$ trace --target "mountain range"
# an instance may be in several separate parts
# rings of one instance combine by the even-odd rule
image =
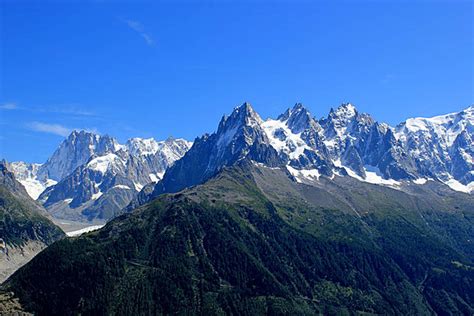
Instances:
[[[60,145],[50,158],[43,164],[27,164],[23,162],[11,162],[11,168],[18,180],[23,184],[30,195],[44,205],[54,217],[67,220],[102,221],[112,218],[147,184],[158,181],[173,162],[182,157],[192,144],[182,139],[169,138],[164,141],[156,141],[152,138],[148,139],[134,138],[130,139],[123,145],[119,144],[117,140],[107,135],[103,136],[83,131],[74,131]]]
[[[52,170],[60,165],[75,169],[68,174],[36,167],[36,177],[41,174],[58,183],[47,188],[38,198],[54,216],[67,216],[68,211],[55,213],[54,205],[68,203],[71,209],[80,208],[79,219],[111,218],[102,229],[59,241],[48,247],[6,281],[0,290],[15,299],[16,308],[39,315],[107,314],[122,315],[176,314],[207,315],[316,315],[320,314],[449,315],[472,315],[474,311],[474,250],[473,141],[473,106],[457,113],[430,118],[410,119],[394,127],[375,121],[370,115],[361,113],[351,104],[344,104],[317,121],[303,105],[297,104],[275,119],[263,120],[249,104],[245,103],[221,119],[216,132],[198,137],[167,164],[165,169],[129,168],[161,153],[160,162],[172,146],[155,147],[150,141],[139,149],[104,139],[104,145],[86,149],[93,153],[87,160],[67,143],[82,132],[75,132],[60,147],[74,153],[74,163],[49,163]],[[125,196],[111,211],[102,206],[93,207],[104,195],[109,203]],[[128,196],[129,190],[117,186],[135,187],[135,194]],[[101,136],[86,136],[99,142]],[[52,178],[63,173],[63,178]]]
[[[434,181],[444,183],[454,190],[469,193],[474,189],[474,144],[472,140],[474,129],[474,107],[470,106],[462,112],[427,119],[423,118],[410,119],[394,128],[386,124],[375,121],[370,115],[361,113],[351,104],[343,104],[335,110],[332,109],[327,117],[319,120],[314,119],[304,106],[297,104],[276,119],[262,120],[249,104],[246,103],[234,109],[230,116],[223,117],[215,133],[197,138],[193,146],[184,156],[168,169],[161,181],[141,192],[130,205],[129,210],[144,203],[165,192],[176,192],[184,188],[201,183],[214,175],[224,167],[246,158],[269,167],[283,167],[294,176],[296,181],[307,183],[318,182],[320,177],[332,178],[343,176],[350,176],[360,181],[390,186],[402,190],[411,183],[422,185],[429,181]]]
[[[245,156],[271,167],[284,166],[299,182],[316,182],[320,177],[351,176],[361,181],[401,188],[408,182],[422,184],[428,181],[439,181],[458,191],[470,193],[474,190],[474,144],[473,140],[474,110],[473,105],[460,112],[429,118],[411,118],[394,127],[376,121],[369,114],[361,113],[350,103],[343,104],[335,109],[331,109],[327,117],[318,120],[300,103],[274,119],[262,120],[249,104],[245,103],[234,110],[230,116],[223,117],[215,133],[196,138],[193,148],[183,160],[169,170],[169,174],[155,187],[155,183],[162,179],[166,170],[182,157],[191,147],[193,143],[180,139],[171,138],[159,142],[152,139],[131,138],[123,146],[114,138],[83,131],[75,131],[65,140],[44,164],[14,162],[9,165],[16,177],[25,187],[32,198],[37,199],[56,217],[71,220],[103,222],[119,214],[125,206],[129,210],[164,192],[175,192],[190,185],[201,183],[212,176],[224,166],[229,165]]]

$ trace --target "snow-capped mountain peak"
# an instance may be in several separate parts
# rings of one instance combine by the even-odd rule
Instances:
[[[158,151],[159,147],[158,142],[153,138],[130,138],[126,143],[125,147],[130,153],[131,154],[136,157],[148,155],[153,155]]]
[[[51,179],[57,181],[61,180],[79,166],[85,163],[94,155],[102,155],[107,153],[114,152],[120,147],[117,141],[113,138],[107,135],[102,136],[97,134],[85,131],[75,131],[70,134],[68,138],[64,140],[50,158],[42,165],[38,171],[38,177]]]
[[[158,142],[158,151],[154,154],[159,154],[162,158],[165,163],[163,167],[162,174],[166,169],[166,168],[182,157],[191,147],[193,143],[181,138],[168,137],[166,140]]]
[[[411,118],[400,124],[395,129],[395,136],[402,145],[407,154],[414,160],[419,167],[419,171],[423,176],[440,179],[446,183],[452,184],[451,187],[457,189],[463,186],[469,186],[474,179],[474,107],[470,106],[464,110],[459,112],[427,118]]]
[[[12,163],[15,175],[26,188],[31,197],[37,199],[50,209],[54,209],[56,216],[74,219],[87,214],[88,218],[108,218],[127,204],[139,190],[149,183],[160,181],[166,169],[183,156],[193,144],[183,139],[168,138],[164,141],[157,141],[152,138],[145,139],[139,138],[131,138],[123,145],[119,144],[115,139],[107,135],[103,136],[84,131],[73,131],[61,144],[44,165],[35,164],[31,165],[20,162]],[[55,175],[58,181],[48,178]]]
[[[233,111],[230,116],[224,116],[221,121],[219,125],[218,132],[224,130],[229,130],[237,128],[243,126],[248,126],[252,127],[261,124],[262,120],[256,111],[252,107],[247,101],[241,105],[236,107],[235,107]]]
[[[406,140],[407,134],[427,134],[436,135],[439,140],[443,140],[443,144],[448,147],[452,145],[456,138],[463,130],[467,130],[468,132],[472,133],[474,129],[474,106],[471,106],[460,112],[452,113],[428,118],[420,117],[407,119],[396,127],[396,137],[403,140]]]
[[[280,153],[284,153],[290,157],[290,159],[297,159],[301,155],[302,155],[305,149],[310,149],[308,145],[305,143],[301,137],[301,133],[295,133],[291,130],[287,124],[289,120],[285,120],[285,121],[269,119],[261,124],[269,140],[270,144],[276,151]]]
[[[153,138],[132,138],[127,141],[125,146],[123,146],[125,151],[127,151],[135,157],[143,157],[156,155],[158,153],[169,162],[174,161],[178,159],[183,156],[186,151],[191,147],[192,143],[182,139],[170,137],[163,141],[157,141]]]
[[[336,117],[337,119],[346,121],[351,119],[355,117],[356,116],[358,112],[356,108],[353,104],[349,103],[343,103],[336,109],[331,109],[329,115],[331,117],[335,119]]]
[[[324,160],[327,153],[325,146],[322,141],[322,137],[321,133],[322,129],[318,122],[314,119],[310,113],[301,103],[297,103],[293,108],[286,110],[283,114],[279,116],[277,120],[269,119],[261,124],[268,138],[271,146],[279,153],[288,159],[287,164],[294,166],[291,168],[306,168],[316,160],[320,161]]]
[[[331,109],[327,118],[321,120],[320,123],[323,126],[326,139],[331,139],[337,137],[344,139],[347,133],[346,132],[348,128],[353,122],[357,118],[358,113],[354,106],[349,103],[344,103],[335,110],[331,108]]]
[[[298,103],[292,108],[286,110],[283,114],[279,116],[277,120],[284,122],[291,129],[292,133],[298,134],[302,132],[307,129],[313,129],[316,131],[320,131],[321,127],[318,122],[314,119],[308,109],[303,106],[305,105]]]
[[[251,106],[249,103],[245,102],[245,103],[235,108],[234,109],[230,116],[224,116],[219,124],[218,131],[214,134],[217,138],[217,157],[223,154],[231,143],[238,142],[238,139],[241,139],[248,145],[252,144],[256,138],[256,137],[263,136],[261,129],[262,120],[258,114]],[[240,150],[231,150],[237,152]]]

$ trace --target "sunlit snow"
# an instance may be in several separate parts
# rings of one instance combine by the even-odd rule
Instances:
[[[285,122],[278,120],[269,119],[261,124],[270,142],[270,145],[274,148],[279,152],[283,152],[289,155],[289,159],[296,159],[303,154],[305,149],[311,150],[310,148],[301,138],[301,134],[293,134],[286,124],[286,120]],[[277,133],[283,133],[284,139],[277,136]]]
[[[105,225],[95,225],[74,231],[69,232],[65,232],[68,237],[74,237],[79,236],[85,233],[97,230],[103,227]]]
[[[102,173],[106,173],[109,168],[110,165],[116,162],[124,163],[116,154],[110,153],[93,159],[86,165],[91,169]]]
[[[293,175],[298,183],[303,183],[305,179],[306,180],[319,180],[320,174],[318,170],[317,169],[305,170],[299,170],[294,168],[290,166],[287,166],[287,170],[289,171],[291,175]]]

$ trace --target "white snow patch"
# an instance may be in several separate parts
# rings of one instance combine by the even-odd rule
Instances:
[[[413,180],[413,183],[421,185],[425,184],[428,180],[429,179],[423,178],[420,178]]]
[[[121,163],[121,165],[125,163],[116,155],[112,153],[108,154],[92,159],[87,165],[90,169],[101,172],[103,175],[109,168],[109,167],[117,161]]]
[[[340,160],[335,160],[334,163],[335,166],[344,168],[348,174],[350,176],[364,182],[375,184],[393,186],[399,186],[401,183],[398,181],[391,179],[384,179],[381,172],[377,167],[366,165],[364,167],[365,172],[366,176],[364,179],[348,167],[342,165]]]
[[[318,170],[317,169],[305,170],[299,170],[294,168],[290,166],[287,166],[287,170],[289,171],[291,175],[293,175],[298,183],[303,183],[305,179],[306,180],[319,180],[320,174]]]
[[[134,182],[134,184],[136,191],[141,191],[143,187],[143,185],[139,183]]]
[[[474,182],[470,182],[469,184],[465,185],[454,179],[451,179],[445,182],[445,184],[449,186],[452,189],[456,191],[467,193],[470,193],[474,191]]]
[[[474,107],[471,106],[463,111],[456,113],[452,113],[428,118],[418,117],[409,119],[397,126],[394,136],[399,139],[406,141],[407,137],[412,137],[414,136],[409,134],[422,134],[426,135],[433,134],[439,139],[442,140],[441,145],[443,147],[451,147],[456,138],[462,131],[467,129],[474,124]]]
[[[45,182],[40,181],[35,178],[27,178],[25,179],[19,180],[19,181],[25,188],[29,196],[36,200],[43,191],[50,186],[51,186],[57,183],[56,181],[49,179]]]
[[[427,120],[418,118],[409,118],[411,119],[407,119],[405,125],[408,130],[412,132],[417,132],[421,130],[424,131],[429,131],[429,129],[427,126]]]
[[[376,167],[375,167],[367,165],[364,166],[366,175],[365,181],[371,183],[377,184],[392,185],[400,185],[400,182],[392,179],[384,179],[380,170]]]
[[[337,145],[337,142],[335,138],[331,139],[326,139],[323,141],[326,146],[330,150],[334,149]]]
[[[74,237],[79,236],[85,233],[97,230],[103,227],[105,225],[94,225],[85,228],[74,231],[68,232],[65,234],[69,237]]]
[[[356,110],[355,106],[350,103],[345,103],[347,104],[343,104],[336,109],[335,112],[336,117],[342,118],[346,120],[353,118],[356,114]]]
[[[256,166],[268,169],[275,170],[279,170],[282,168],[276,167],[270,167],[262,163],[253,161],[251,162]]]
[[[297,134],[292,133],[286,124],[286,121],[268,119],[262,123],[262,127],[267,135],[270,141],[270,145],[279,152],[284,152],[289,155],[289,159],[296,159],[303,154],[305,149],[311,149],[301,138],[301,133]],[[278,132],[284,134],[285,136],[284,140],[282,140],[274,134]]]
[[[132,189],[128,186],[124,185],[116,185],[112,187],[112,189],[116,188],[119,189],[123,189],[130,190]]]
[[[33,164],[26,163],[22,161],[17,162],[11,162],[10,166],[15,177],[25,188],[29,196],[36,200],[43,191],[50,186],[54,185],[58,182],[50,179],[38,180],[37,174],[42,164],[33,163]]]
[[[131,154],[137,157],[145,155],[154,155],[159,149],[159,145],[157,141],[153,138],[144,139],[142,138],[133,138],[129,140],[128,139],[127,146]]]
[[[150,173],[149,176],[152,182],[158,182],[159,180],[157,176],[158,175],[156,175],[152,173]]]
[[[103,194],[104,193],[100,191],[92,195],[91,200],[96,200],[102,196]]]

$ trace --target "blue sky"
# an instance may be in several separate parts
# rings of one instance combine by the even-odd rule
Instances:
[[[32,2],[7,0],[0,3],[0,132],[0,157],[13,161],[43,162],[71,129],[85,129],[115,136],[122,142],[130,137],[154,137],[160,140],[171,135],[190,139],[215,129],[221,116],[245,101],[249,101],[263,118],[275,117],[296,102],[303,102],[317,118],[326,115],[330,108],[347,101],[354,103],[359,110],[370,113],[377,119],[394,125],[408,117],[436,115],[461,110],[474,102],[473,1],[418,1],[272,2],[268,1],[158,2],[97,1],[93,2],[63,1]]]

